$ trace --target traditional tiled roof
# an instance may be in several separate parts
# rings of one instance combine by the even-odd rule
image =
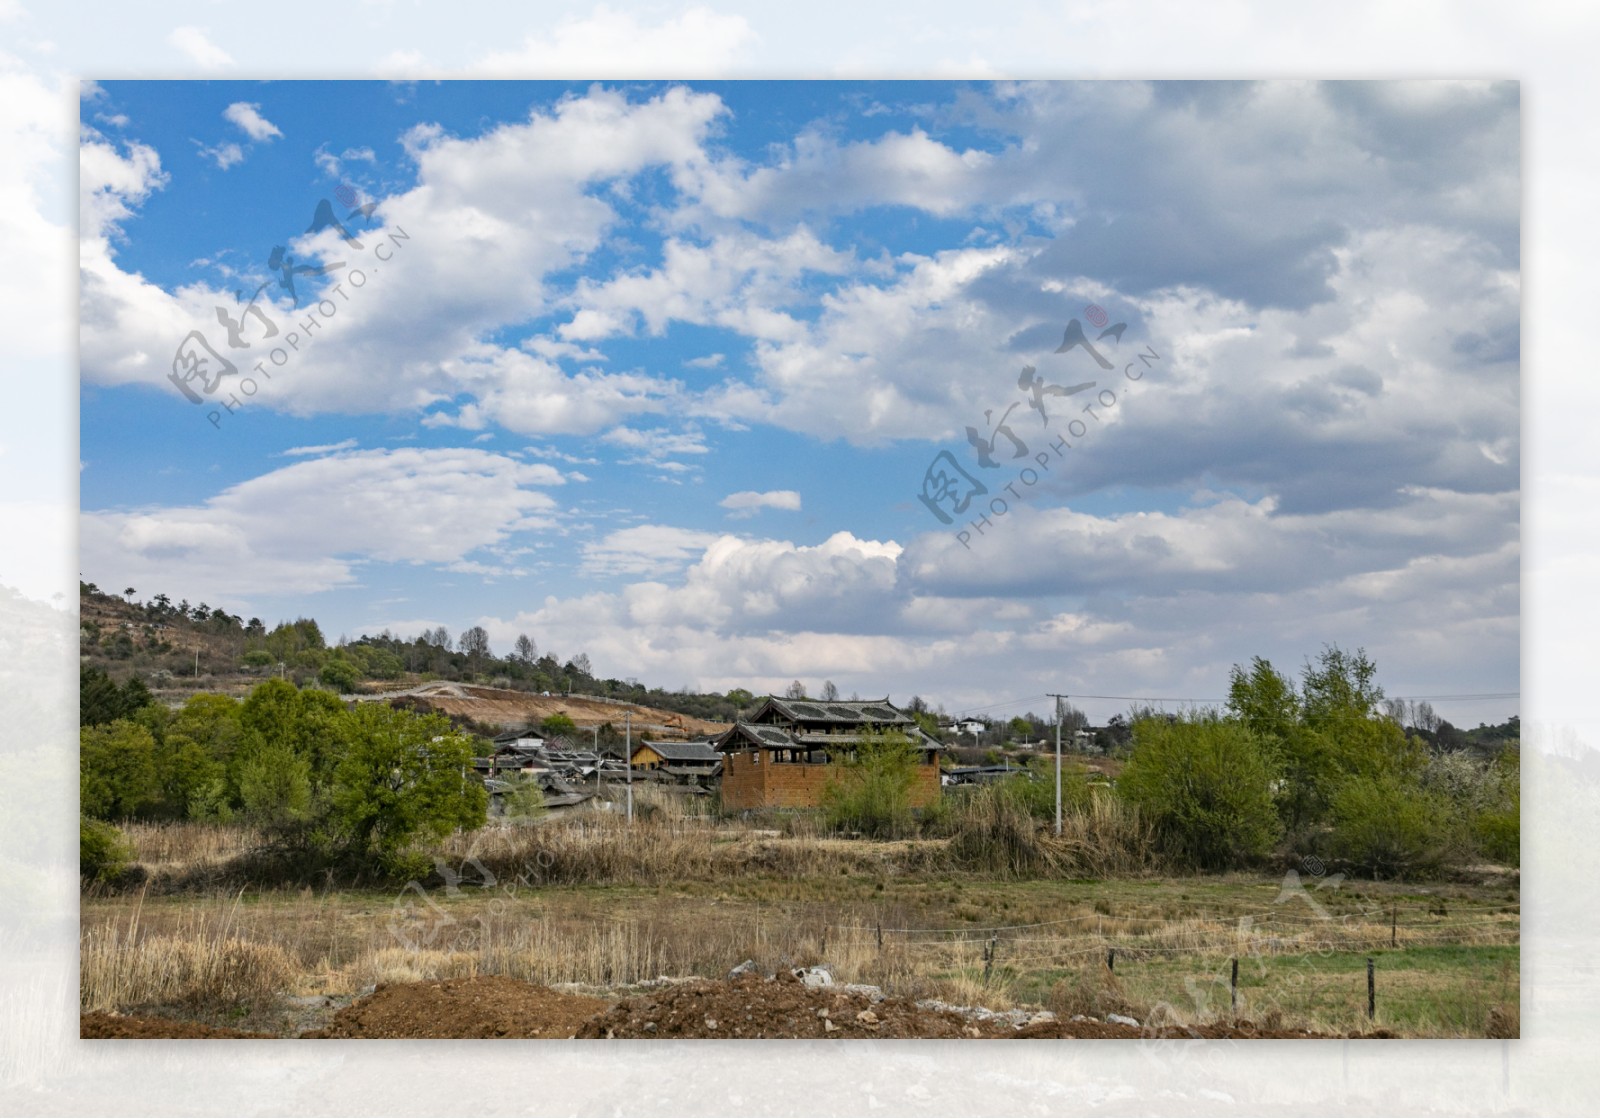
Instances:
[[[661,741],[641,741],[640,748],[647,747],[669,762],[717,762],[722,757],[719,751],[706,742]]]
[[[915,720],[909,715],[894,707],[888,699],[837,701],[783,698],[769,695],[751,718],[757,722],[770,710],[791,722],[856,725],[899,726],[914,724]]]
[[[859,724],[853,728],[843,725],[837,730],[811,732],[794,730],[774,724],[752,723],[739,721],[713,743],[718,751],[727,752],[744,749],[753,743],[765,747],[779,749],[825,749],[856,744],[874,729],[870,724]],[[942,747],[913,723],[910,727],[895,728],[908,735],[916,747],[923,750],[937,750]]]

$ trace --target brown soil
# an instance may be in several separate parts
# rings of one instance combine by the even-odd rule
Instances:
[[[581,1038],[946,1038],[997,1036],[1011,1032],[1010,1028],[987,1023],[970,1023],[955,1013],[918,1008],[912,1001],[893,996],[875,1004],[864,994],[833,988],[809,988],[787,974],[777,981],[748,976],[729,981],[692,980],[633,997],[590,1020],[576,1035]]]
[[[94,1011],[80,1016],[80,1039],[169,1039],[224,1038],[235,1039],[268,1038],[273,1035],[206,1026],[198,1023],[153,1016],[127,1016]]]
[[[815,1038],[1018,1039],[1306,1039],[1324,1036],[1296,1030],[1270,1030],[1248,1022],[1187,1027],[1137,1027],[1094,1021],[1048,1021],[1017,1029],[1000,1020],[972,1021],[950,1011],[920,1008],[911,1000],[893,995],[875,1003],[865,994],[838,988],[809,988],[786,974],[773,981],[750,975],[723,981],[693,979],[667,984],[616,1003],[498,976],[386,985],[336,1013],[327,1027],[300,1033],[300,1037],[345,1039],[496,1038],[600,1039],[669,1038],[807,1039]],[[261,1038],[270,1036],[160,1017],[92,1013],[81,1017],[81,1038]],[[1381,1030],[1351,1037],[1392,1038],[1398,1035]]]
[[[544,696],[534,693],[449,682],[433,682],[412,688],[378,693],[383,697],[405,697],[440,713],[468,717],[482,724],[514,728],[535,724],[552,715],[563,714],[571,718],[582,732],[608,723],[620,730],[626,713],[631,712],[635,742],[642,734],[680,736],[721,733],[729,725],[642,705],[604,702],[572,696]],[[581,749],[584,736],[578,735],[575,742]]]
[[[499,976],[379,986],[372,994],[339,1011],[327,1027],[300,1035],[309,1038],[570,1038],[582,1024],[610,1005],[605,1000],[560,992],[544,987]]]

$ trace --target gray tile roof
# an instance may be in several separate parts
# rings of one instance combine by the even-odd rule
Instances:
[[[668,762],[715,762],[721,760],[721,753],[707,742],[662,741],[643,741],[639,746],[650,748]]]
[[[797,722],[887,726],[912,724],[915,720],[909,715],[894,707],[886,697],[881,700],[849,701],[833,701],[802,699],[792,699],[769,696],[763,702],[762,709],[769,707],[787,719]]]

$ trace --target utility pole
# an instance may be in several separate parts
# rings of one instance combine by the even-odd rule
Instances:
[[[1055,778],[1055,836],[1060,837],[1062,833],[1062,780],[1061,776],[1062,754],[1061,729],[1062,721],[1062,702],[1067,696],[1054,693],[1049,693],[1056,701]]]
[[[632,769],[631,764],[631,710],[625,713],[626,740],[625,749],[627,800],[627,819],[630,826],[633,820]]]

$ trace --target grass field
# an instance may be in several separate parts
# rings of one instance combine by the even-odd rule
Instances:
[[[988,1006],[1043,1005],[1064,1014],[1121,1012],[1183,1025],[1228,1018],[1230,960],[1239,960],[1238,1016],[1327,1033],[1383,1028],[1408,1036],[1479,1037],[1516,1030],[1521,905],[1515,884],[1395,883],[1237,874],[1211,877],[1009,878],[951,871],[932,853],[897,844],[747,834],[679,820],[639,829],[631,841],[593,826],[560,838],[543,837],[523,872],[500,859],[455,865],[446,877],[389,890],[295,889],[89,895],[82,900],[82,1004],[85,1009],[177,1008],[210,1020],[269,1015],[282,996],[351,995],[373,983],[485,974],[613,988],[664,975],[720,975],[747,958],[767,969],[825,963],[840,981],[875,983],[892,992]],[[144,863],[181,869],[185,859],[225,857],[230,837],[216,830],[190,839],[156,829],[132,833]],[[611,882],[577,883],[540,876],[576,858],[579,844],[619,844]],[[1377,1015],[1366,1018],[1366,957],[1375,959]],[[655,843],[663,863],[627,850]],[[729,876],[722,861],[735,857],[743,871]]]

